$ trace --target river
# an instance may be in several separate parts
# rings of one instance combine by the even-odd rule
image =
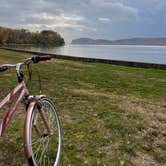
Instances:
[[[24,48],[33,51],[39,51],[48,53],[52,53],[79,57],[87,57],[104,59],[119,60],[131,61],[144,62],[153,63],[166,64],[166,46],[145,46],[125,45],[75,45],[67,44],[67,45],[60,47],[47,48],[37,47],[33,47],[31,46]],[[23,48],[22,45],[21,48]]]

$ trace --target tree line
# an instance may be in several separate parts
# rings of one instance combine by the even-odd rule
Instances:
[[[60,46],[65,44],[65,42],[63,38],[62,38],[60,34],[54,31],[48,30],[44,30],[40,32],[30,32],[29,30],[23,29],[13,29],[4,27],[0,27],[0,45],[18,44],[28,44],[39,45],[43,45]]]

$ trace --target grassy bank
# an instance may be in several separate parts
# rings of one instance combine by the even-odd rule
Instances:
[[[62,125],[63,135],[63,152],[61,160],[61,165],[72,165],[76,166],[81,165],[118,165],[166,165],[166,101],[166,72],[163,70],[147,69],[143,69],[111,65],[95,63],[76,62],[61,60],[51,60],[51,61],[33,65],[33,69],[38,69],[43,74],[42,79],[42,92],[48,96],[56,103],[59,110],[59,114]],[[8,128],[4,138],[0,138],[1,143],[0,154],[0,165],[21,165],[25,162],[23,150],[22,133],[23,124],[25,113],[21,106],[20,109],[13,119],[13,123]],[[0,64],[17,62],[32,55],[2,50],[0,50]],[[16,79],[12,80],[8,78],[15,78],[13,71],[8,71],[4,73],[0,73],[0,85],[2,96],[4,88],[9,90],[16,83]],[[32,82],[32,86],[30,86],[32,93],[38,92],[38,87],[36,82]],[[37,72],[34,70],[34,78],[37,78]]]

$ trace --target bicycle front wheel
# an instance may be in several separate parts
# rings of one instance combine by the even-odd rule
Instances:
[[[34,103],[30,104],[30,106],[27,112],[27,114],[25,126],[25,151],[27,158],[28,156],[29,165],[32,166],[57,166],[59,162],[60,155],[61,149],[61,129],[56,107],[55,106],[51,101],[45,98],[42,98],[38,103]]]

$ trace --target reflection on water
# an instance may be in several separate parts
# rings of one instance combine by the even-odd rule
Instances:
[[[66,46],[58,47],[43,47],[23,46],[19,46],[19,48],[22,48],[34,51],[59,54],[71,56],[82,57],[87,57],[105,59],[121,60],[134,61],[156,63],[166,64],[166,46],[144,46],[114,45],[64,45]]]

